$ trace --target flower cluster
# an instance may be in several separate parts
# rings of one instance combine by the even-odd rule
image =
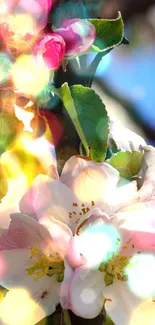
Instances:
[[[87,20],[83,19],[72,19],[64,21],[58,29],[50,27],[51,31],[46,33],[44,29],[48,22],[48,16],[52,6],[52,0],[38,1],[32,0],[28,1],[22,0],[18,1],[10,0],[8,1],[2,1],[2,4],[0,14],[0,38],[2,42],[3,57],[5,53],[5,59],[7,65],[11,65],[14,67],[10,67],[10,78],[12,78],[16,88],[28,95],[37,95],[46,85],[50,81],[53,74],[48,72],[58,69],[64,60],[68,60],[84,53],[90,48],[94,41],[96,36],[96,31],[94,25]],[[5,82],[9,80],[9,76],[2,72],[1,81]],[[43,77],[42,83],[38,85],[38,75],[42,75]],[[22,84],[23,74],[25,78],[24,82]],[[4,63],[2,67],[3,70]]]
[[[111,135],[121,147],[130,150],[130,146],[135,146],[136,150],[144,150],[144,157],[140,172],[135,180],[130,181],[121,177],[118,171],[107,163],[97,163],[80,156],[73,156],[66,163],[59,178],[56,167],[51,166],[49,176],[39,175],[35,178],[29,190],[24,195],[19,204],[20,212],[10,214],[11,221],[8,230],[0,229],[0,258],[2,267],[0,283],[10,290],[0,305],[0,313],[3,320],[5,310],[14,295],[19,300],[21,292],[18,288],[28,291],[28,296],[24,297],[24,304],[29,304],[30,296],[33,301],[29,315],[29,324],[34,324],[44,317],[54,312],[58,302],[65,309],[70,309],[77,315],[87,319],[94,318],[101,313],[104,307],[116,325],[134,324],[139,308],[147,304],[154,306],[153,297],[155,289],[154,277],[155,263],[155,225],[154,221],[155,201],[154,163],[155,155],[155,148],[146,145],[144,140],[135,134],[122,127],[125,138],[123,142],[116,132],[119,125],[115,122],[111,122]],[[140,177],[141,184],[137,185]]]
[[[0,325],[34,325],[45,317],[54,313],[58,304],[64,310],[71,310],[76,318],[92,319],[102,315],[105,311],[116,325],[136,325],[148,322],[148,310],[151,324],[154,314],[155,283],[154,279],[155,265],[155,148],[148,146],[142,138],[109,118],[105,105],[95,91],[90,88],[97,66],[103,56],[115,47],[123,43],[127,45],[127,40],[124,36],[124,27],[121,14],[115,19],[83,19],[70,15],[70,19],[62,18],[58,27],[51,25],[51,11],[58,1],[51,0],[0,0],[0,156],[0,286],[8,292],[0,291]],[[97,53],[93,61],[87,59],[90,52]],[[64,6],[60,1],[58,11]],[[51,107],[45,107],[50,101]]]

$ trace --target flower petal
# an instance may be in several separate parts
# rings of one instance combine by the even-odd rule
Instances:
[[[5,324],[6,319],[7,324],[14,325],[26,324],[24,325],[30,324],[34,325],[43,318],[53,313],[57,304],[59,303],[60,297],[60,283],[57,282],[54,276],[52,277],[44,276],[36,281],[35,282],[32,276],[27,276],[25,268],[27,267],[26,260],[28,258],[29,254],[28,250],[16,250],[12,251],[5,251],[4,255],[8,263],[8,268],[3,282],[9,284],[8,280],[10,277],[10,282],[9,287],[11,289],[2,302],[0,306],[0,313],[1,317]],[[7,317],[6,310],[9,310],[9,314]]]
[[[145,140],[140,136],[122,125],[121,124],[118,120],[114,119],[110,121],[110,137],[112,137],[115,141],[119,149],[120,148],[121,150],[138,151],[141,146],[145,146],[146,144]]]
[[[88,264],[95,267],[101,263],[103,259],[106,259],[108,254],[109,253],[114,250],[115,243],[119,237],[119,233],[113,225],[109,217],[99,209],[93,209],[86,215],[81,219],[77,228],[76,232],[77,236],[75,237],[77,250],[79,252],[86,258]]]
[[[40,247],[43,251],[45,249],[50,245],[52,245],[52,239],[47,229],[36,221],[29,217],[25,215],[23,215],[19,213],[15,213],[10,215],[11,219],[10,225],[8,230],[3,231],[3,232],[0,238],[0,251],[3,250],[10,250],[18,248],[29,248],[29,249],[36,245]]]
[[[47,228],[50,234],[52,239],[56,245],[56,248],[60,250],[64,257],[66,255],[69,247],[69,242],[73,235],[71,230],[67,225],[56,219],[51,215],[52,214],[47,213],[41,218],[40,219],[40,224],[41,224]]]
[[[11,250],[5,250],[0,252],[1,261],[4,263],[5,267],[5,271],[3,275],[0,280],[1,285],[7,288],[8,289],[10,289],[14,287],[19,287],[23,286],[25,288],[32,288],[35,286],[35,282],[33,278],[33,277],[28,276],[26,270],[30,264],[30,250],[28,249],[13,249]]]
[[[60,221],[68,225],[73,229],[75,228],[75,223],[78,217],[79,208],[81,204],[74,194],[74,192],[63,184],[58,180],[54,180],[47,176],[43,175],[38,175],[35,179],[29,191],[25,195],[20,202],[20,208],[21,212],[27,214],[31,213],[31,215],[35,213],[37,216],[38,220],[44,217],[47,213]],[[75,202],[77,206],[76,211],[73,215],[72,213],[75,209],[73,203],[74,205]]]
[[[140,173],[139,173],[142,178],[142,186],[139,191],[139,200],[141,201],[145,201],[149,199],[154,195],[155,195],[155,148],[151,146],[146,146],[142,149],[144,149],[144,157],[141,170]]]
[[[104,210],[104,211],[110,215],[111,215],[115,212],[116,212],[125,207],[136,202],[137,202],[137,196],[138,196],[136,180],[122,186],[118,187],[113,190],[112,190],[105,194],[104,201],[100,201],[99,205],[100,209]]]
[[[0,227],[4,228],[8,228],[10,221],[10,213],[19,212],[19,202],[22,196],[25,192],[27,190],[26,177],[25,179],[24,175],[18,175],[20,176],[12,180],[9,180],[9,186],[8,191],[6,195],[2,200],[0,204]]]
[[[134,205],[132,205],[119,211],[119,212],[114,215],[113,222],[116,226],[117,227],[119,227],[120,231],[125,232],[125,230],[129,233],[134,243],[139,249],[148,250],[155,250],[155,199],[153,199],[148,202],[144,203],[138,203]]]
[[[104,282],[102,273],[96,270],[90,270],[88,267],[84,266],[80,266],[82,267],[76,269],[74,272],[71,283],[70,288],[70,296],[71,310],[78,316],[89,319],[94,318],[100,313],[103,307],[104,302],[103,291],[105,285]]]
[[[119,179],[119,173],[111,166],[105,163],[98,163],[78,157],[79,156],[72,156],[66,163],[64,167],[61,175],[60,180],[64,183],[69,187],[73,189],[77,197],[83,202],[98,201],[107,191],[111,191],[116,185]]]
[[[65,267],[64,278],[61,286],[60,297],[60,303],[63,309],[70,309],[71,305],[70,304],[70,299],[69,295],[70,283],[73,275],[73,271],[66,261],[65,262]]]
[[[136,308],[140,303],[141,299],[137,298],[129,289],[126,282],[122,282],[117,280],[111,285],[107,286],[104,290],[104,295],[107,300],[105,304],[105,308],[107,313],[110,317],[114,323],[116,325],[137,325],[140,323],[130,323],[131,317]]]

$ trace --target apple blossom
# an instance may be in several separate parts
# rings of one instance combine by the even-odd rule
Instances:
[[[22,0],[2,0],[0,15],[3,17],[3,16],[12,14],[15,15],[25,14],[31,16],[36,24],[37,22],[37,27],[39,30],[43,29],[46,25],[49,12],[50,11],[52,6],[53,0],[28,0],[30,1]]]
[[[29,324],[33,325],[41,319],[54,312],[56,306],[59,302],[60,281],[62,280],[64,269],[64,262],[62,257],[62,253],[57,245],[53,240],[50,234],[46,228],[38,223],[36,220],[20,213],[10,214],[11,220],[10,225],[8,230],[1,230],[0,237],[0,256],[1,264],[4,265],[4,271],[0,278],[0,283],[2,285],[10,290],[8,295],[4,298],[2,308],[7,307],[11,292],[13,293],[15,289],[20,288],[28,293],[32,298],[36,305],[36,307],[33,313],[29,315]],[[13,298],[18,300],[21,295],[17,296]],[[18,314],[18,309],[13,312]],[[3,320],[0,315],[1,322]]]
[[[133,315],[142,303],[150,301],[153,305],[153,300],[155,292],[154,274],[155,270],[155,219],[154,215],[155,207],[155,198],[147,204],[142,203],[122,209],[109,219],[107,215],[99,215],[94,218],[91,217],[85,220],[84,226],[91,238],[91,233],[96,233],[96,243],[94,242],[96,249],[96,253],[102,249],[106,253],[99,267],[93,267],[89,262],[76,268],[72,274],[66,279],[65,287],[68,282],[68,291],[63,291],[63,284],[61,288],[61,305],[65,308],[69,308],[77,315],[84,318],[95,318],[101,312],[104,306],[107,313],[111,318],[115,325],[133,325],[138,323],[132,323]],[[113,241],[110,254],[106,248],[106,244],[101,246],[98,235],[100,230],[103,237],[109,236]],[[78,250],[81,244],[82,237],[80,233],[76,247]],[[109,231],[111,226],[116,230],[117,237],[113,237],[113,233]],[[87,235],[87,242],[85,242],[85,246],[89,244]],[[106,225],[105,229],[102,225]],[[98,224],[98,230],[96,227]]]
[[[33,48],[33,52],[37,59],[44,63],[48,68],[48,69],[53,70],[58,69],[59,66],[64,58],[65,50],[65,43],[63,39],[60,35],[49,33],[47,34],[46,34],[37,42]]]
[[[46,26],[49,12],[51,8],[52,4],[52,0],[46,0],[44,1],[40,0],[34,1],[36,0],[31,0],[27,1],[23,0],[11,0],[7,1],[4,0],[3,3],[2,10],[0,13],[0,36],[3,41],[7,47],[18,52],[29,49],[35,43],[39,36],[40,31]]]
[[[25,211],[25,215],[17,213],[11,215],[11,222],[8,230],[1,230],[0,244],[1,258],[7,266],[0,282],[5,287],[11,289],[9,293],[3,301],[3,307],[7,306],[11,293],[14,288],[19,287],[26,289],[30,294],[36,304],[38,312],[32,315],[30,324],[33,324],[43,317],[52,313],[55,309],[56,304],[60,301],[60,290],[62,303],[66,306],[68,293],[69,292],[68,281],[73,274],[73,269],[80,267],[85,263],[86,259],[93,265],[98,264],[105,255],[105,251],[100,251],[98,255],[96,250],[92,250],[92,257],[88,251],[88,247],[82,246],[77,250],[79,243],[76,239],[78,236],[83,242],[85,235],[88,239],[87,228],[84,224],[97,218],[102,221],[105,214],[98,209],[93,200],[90,201],[88,208],[86,201],[82,201],[77,197],[78,193],[76,193],[59,179],[55,171],[55,180],[44,175],[38,175],[34,181],[29,191],[24,196],[20,203],[20,207],[21,211]],[[68,178],[67,173],[69,168],[73,168],[73,175],[71,175],[71,184],[74,183],[74,175],[78,175],[81,167],[85,169],[86,175],[86,187],[87,185],[87,175],[93,187],[102,185],[104,193],[109,187],[108,182],[111,188],[115,188],[118,180],[118,172],[112,167],[106,164],[97,164],[74,156],[66,165],[63,174],[63,181]],[[105,243],[105,236],[100,233],[100,243]],[[45,292],[47,293],[47,300],[42,298]],[[64,275],[64,280],[61,285],[57,281],[63,279]],[[111,245],[108,241],[107,248],[108,252]],[[21,261],[22,265],[14,261]],[[92,178],[90,171],[94,173]],[[87,199],[93,199],[89,195]],[[99,197],[95,199],[99,202]],[[76,234],[75,241],[73,236]],[[115,240],[117,234],[114,234]]]
[[[94,25],[92,24],[87,20],[75,18],[68,20],[64,21],[60,29],[55,29],[55,33],[56,33],[63,37],[64,40],[66,44],[65,55],[67,57],[77,56],[78,55],[85,52],[90,48],[94,41],[96,36],[96,31]]]

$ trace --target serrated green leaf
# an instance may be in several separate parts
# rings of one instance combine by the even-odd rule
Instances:
[[[87,154],[93,160],[99,162],[103,161],[106,155],[107,145],[109,130],[109,118],[106,111],[105,106],[98,95],[91,88],[85,87],[81,85],[77,85],[73,86],[69,89],[68,85],[64,84],[61,88],[61,93],[63,102],[74,124],[83,144]],[[89,150],[87,149],[89,145]]]
[[[114,276],[110,275],[111,274],[106,274],[104,278],[104,279],[106,286],[108,286],[112,284],[114,280]]]
[[[86,154],[89,155],[89,151],[86,139],[82,128],[80,123],[77,110],[75,106],[74,101],[72,97],[70,89],[67,83],[65,83],[61,86],[60,91],[62,98],[62,100],[67,111],[72,120],[73,123],[76,129],[81,140],[86,151]]]
[[[123,39],[124,35],[124,24],[121,15],[120,11],[117,18],[115,19],[89,19],[90,22],[95,26],[97,35],[96,39],[94,43],[90,49],[90,52],[101,52],[106,51],[113,48],[121,43]]]
[[[109,118],[107,114],[106,108],[101,99],[95,92],[93,89],[80,85],[76,85],[71,87],[71,93],[77,113],[79,121],[90,149],[90,158],[95,161],[99,162],[103,161],[106,155],[108,137],[109,133]]]
[[[134,176],[138,174],[141,168],[142,164],[143,156],[143,152],[139,151],[131,151],[133,152],[128,151],[124,152],[121,151],[116,154],[115,154],[108,160],[106,162],[118,170],[120,174],[120,176],[125,178],[129,179]]]

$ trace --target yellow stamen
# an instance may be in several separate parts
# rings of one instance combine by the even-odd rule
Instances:
[[[30,259],[36,258],[33,266],[27,269],[27,272],[29,276],[35,275],[34,276],[34,280],[37,280],[44,275],[53,276],[55,273],[57,277],[57,280],[61,282],[63,279],[64,269],[64,263],[63,261],[58,254],[52,254],[46,255],[40,251],[38,247],[36,247],[36,246],[32,248],[31,253]]]

